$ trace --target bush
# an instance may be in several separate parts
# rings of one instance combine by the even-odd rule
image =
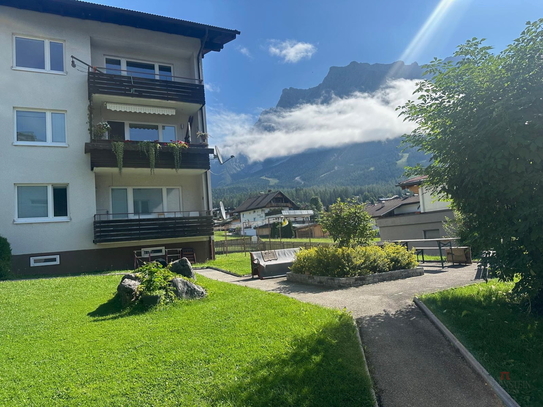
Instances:
[[[7,239],[1,236],[0,237],[0,279],[8,279],[11,275],[11,248],[9,243]]]
[[[383,246],[383,250],[390,264],[390,270],[411,269],[417,266],[417,260],[415,255],[414,250],[408,251],[403,246],[395,244],[386,244]]]
[[[148,296],[161,295],[161,303],[166,303],[174,300],[175,296],[172,285],[170,283],[172,279],[178,277],[175,273],[171,272],[168,268],[164,268],[159,262],[150,262],[135,270],[136,275],[140,278],[141,282],[139,289],[141,296]]]
[[[295,273],[336,277],[349,277],[366,275],[394,270],[414,268],[417,264],[415,255],[413,251],[408,251],[402,246],[389,244],[383,247],[375,246],[360,246],[353,248],[329,246],[331,247],[320,247],[303,250],[297,253],[296,259],[291,267],[291,271]]]

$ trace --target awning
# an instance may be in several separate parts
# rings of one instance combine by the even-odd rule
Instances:
[[[107,102],[106,107],[108,110],[125,112],[136,113],[154,114],[163,115],[175,115],[176,113],[175,109],[171,108],[166,108],[146,106],[137,105],[133,105],[114,103]]]

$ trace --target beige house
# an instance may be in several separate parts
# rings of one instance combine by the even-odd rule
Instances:
[[[446,236],[443,224],[447,218],[452,219],[454,215],[449,202],[439,200],[431,190],[423,184],[426,177],[414,177],[398,184],[401,188],[411,191],[414,195],[402,198],[398,197],[382,200],[375,204],[366,205],[366,209],[375,220],[382,240],[421,239],[439,238]]]
[[[143,249],[157,253],[176,248],[193,249],[202,260],[213,256],[213,221],[211,211],[210,156],[213,152],[196,133],[206,131],[205,100],[202,62],[205,54],[220,51],[225,44],[235,39],[240,32],[186,21],[74,0],[0,0],[0,9],[0,83],[2,97],[0,103],[0,149],[2,153],[0,183],[0,232],[11,244],[13,255],[13,271],[19,275],[73,273],[131,268],[134,263],[134,251]],[[156,146],[155,140],[162,144],[152,171],[150,159],[140,150]]]

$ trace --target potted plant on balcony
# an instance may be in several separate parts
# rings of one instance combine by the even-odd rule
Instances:
[[[204,132],[197,132],[197,136],[201,141],[201,143],[206,145],[208,144],[208,140],[209,134]]]
[[[111,128],[108,122],[104,121],[103,122],[99,122],[94,125],[93,128],[93,139],[96,140],[100,140],[104,139],[106,134],[111,130]]]
[[[188,148],[188,144],[185,142],[179,140],[175,141],[172,140],[171,142],[166,145],[171,148],[174,159],[174,165],[176,172],[179,170],[182,156],[181,155],[181,150]]]

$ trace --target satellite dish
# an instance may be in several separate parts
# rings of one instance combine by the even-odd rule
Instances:
[[[219,146],[215,146],[215,151],[214,158],[218,159],[219,163],[222,165],[228,161],[235,157],[236,156],[232,155],[227,160],[223,160],[223,158],[218,147]]]
[[[224,205],[222,201],[220,201],[220,207],[221,215],[224,221],[225,219],[226,221],[226,214]]]

